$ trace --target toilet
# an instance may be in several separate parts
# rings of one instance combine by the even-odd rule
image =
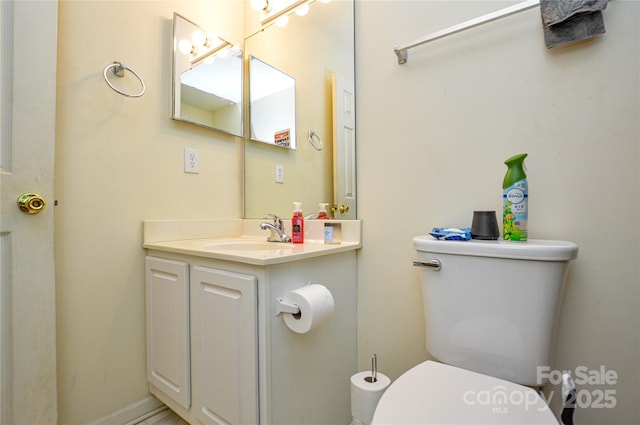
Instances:
[[[537,368],[550,365],[556,315],[562,298],[569,262],[577,257],[578,248],[575,243],[562,241],[532,240],[525,242],[471,240],[463,241],[436,240],[428,236],[418,236],[412,239],[419,258],[413,263],[420,268],[426,325],[426,349],[436,361],[426,361],[407,371],[388,387],[377,405],[371,424],[559,424],[544,400],[533,388],[545,384]]]

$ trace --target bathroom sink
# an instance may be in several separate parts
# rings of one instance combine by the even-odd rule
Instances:
[[[236,240],[232,241],[209,241],[201,246],[204,249],[238,251],[270,251],[288,249],[293,249],[293,244],[289,243],[284,243],[250,240]]]
[[[239,256],[245,256],[243,255],[265,257],[278,256],[291,253],[298,248],[291,243],[287,243],[269,242],[264,239],[237,237],[239,238],[220,238],[198,239],[180,242],[184,245],[192,249],[204,252],[219,253],[224,255]]]

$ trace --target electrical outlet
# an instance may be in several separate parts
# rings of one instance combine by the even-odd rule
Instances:
[[[275,169],[275,182],[278,183],[284,183],[284,166],[280,164],[276,164]]]
[[[200,163],[199,150],[190,148],[184,148],[184,173],[199,173],[200,169]]]

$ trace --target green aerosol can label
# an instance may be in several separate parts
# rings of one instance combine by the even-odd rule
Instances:
[[[527,225],[528,217],[528,185],[525,172],[523,166],[523,162],[528,154],[524,153],[511,157],[504,162],[509,167],[503,182],[503,239],[515,241],[527,241],[528,237]]]

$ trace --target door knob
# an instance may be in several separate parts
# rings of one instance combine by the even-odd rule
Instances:
[[[331,208],[332,212],[334,212],[338,211],[342,214],[349,212],[349,206],[343,205],[338,206],[335,206]]]
[[[24,193],[18,198],[17,202],[19,209],[23,212],[27,214],[36,214],[40,212],[45,208],[46,204],[45,200],[39,195],[35,193]]]

